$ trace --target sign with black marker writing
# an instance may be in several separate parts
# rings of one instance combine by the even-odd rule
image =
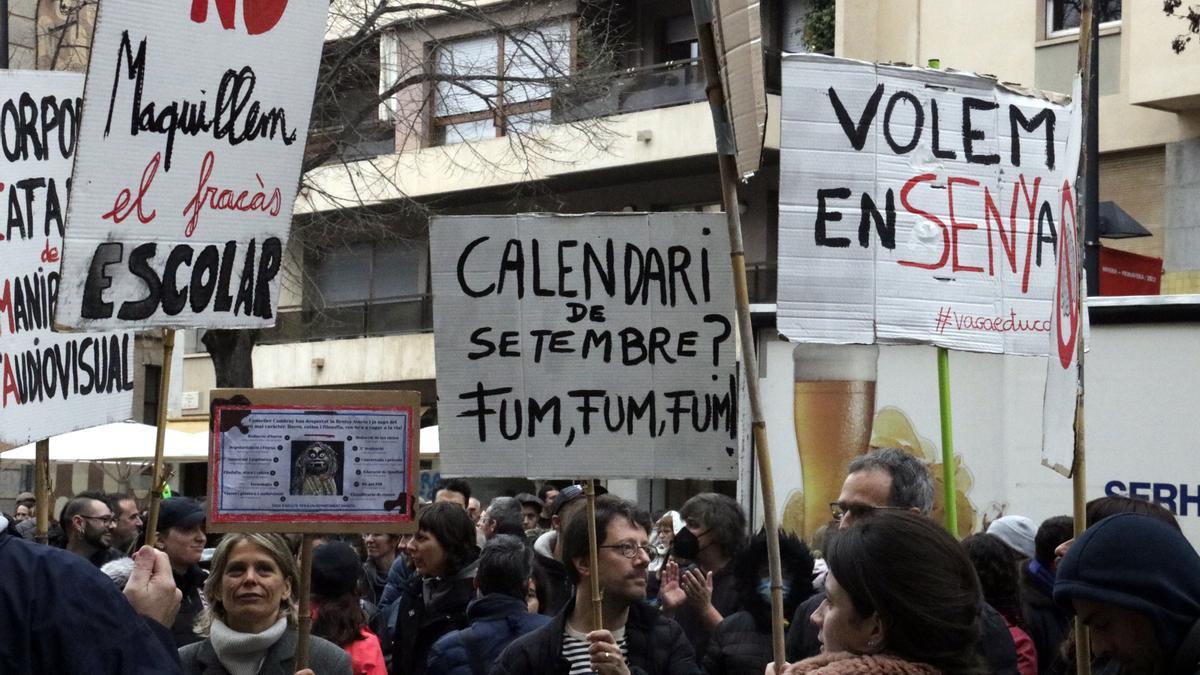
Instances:
[[[293,0],[194,0],[190,2],[146,2],[142,0],[105,0],[98,8],[81,125],[75,187],[69,212],[63,259],[64,292],[55,317],[56,327],[70,329],[171,327],[244,328],[274,325],[283,263],[326,24],[328,3]]]
[[[737,401],[733,293],[725,215],[698,213],[437,217],[430,225],[442,473],[448,475],[550,477],[568,475],[602,478],[737,478]]]
[[[60,291],[59,264],[63,239],[64,218],[71,181],[71,163],[76,147],[83,76],[73,73],[18,71],[0,71],[0,147],[5,155],[0,170],[0,192],[8,203],[6,223],[0,230],[0,450],[79,429],[127,419],[132,414],[134,337],[126,332],[56,335],[51,331],[52,313]]]
[[[787,56],[783,71],[778,326],[793,341],[833,343],[924,343],[972,351],[1048,355],[1057,272],[1068,263],[1063,230],[1074,225],[1074,163],[1066,151],[1068,138],[1080,132],[1066,98],[1018,92],[987,78],[969,74],[873,64],[813,55]]]

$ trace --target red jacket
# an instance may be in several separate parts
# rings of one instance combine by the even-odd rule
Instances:
[[[363,639],[353,641],[344,648],[351,658],[354,675],[386,675],[387,671],[379,640],[374,633],[364,626],[361,630]]]

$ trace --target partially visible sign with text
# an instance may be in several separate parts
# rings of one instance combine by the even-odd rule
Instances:
[[[107,0],[99,6],[85,92],[74,187],[63,257],[63,294],[55,319],[57,327],[75,329],[161,326],[220,328],[273,326],[292,210],[307,133],[328,8],[326,2],[197,0],[191,3]]]

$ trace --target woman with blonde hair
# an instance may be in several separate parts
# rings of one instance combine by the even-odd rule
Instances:
[[[197,620],[196,630],[205,640],[180,648],[180,657],[185,673],[212,675],[267,675],[295,673],[295,651],[297,643],[295,596],[299,581],[295,561],[286,540],[279,534],[227,534],[213,556],[210,575],[204,586],[205,609]],[[344,650],[327,641],[312,635],[309,644],[309,668],[320,674],[351,675],[351,660]]]

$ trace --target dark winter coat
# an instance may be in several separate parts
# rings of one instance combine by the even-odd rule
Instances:
[[[1021,577],[1021,590],[1022,612],[1025,630],[1033,641],[1037,652],[1038,670],[1041,674],[1047,672],[1067,637],[1070,620],[1063,611],[1055,605],[1052,596],[1053,576],[1047,580],[1039,578],[1029,567],[1036,561],[1032,560],[1022,566]]]
[[[431,648],[438,639],[449,632],[467,627],[467,607],[477,594],[473,584],[477,562],[473,562],[453,577],[436,582],[439,588],[430,606],[426,605],[423,593],[424,577],[414,573],[405,582],[399,597],[392,607],[389,624],[394,627],[389,675],[423,675],[427,672],[426,663]]]
[[[179,657],[169,630],[156,622],[139,616],[109,578],[84,558],[57,548],[33,543],[20,537],[14,529],[0,532],[0,673],[168,674],[181,672]]]
[[[484,675],[489,667],[506,647],[516,639],[550,622],[551,618],[540,614],[530,614],[525,601],[507,595],[495,593],[480,598],[472,602],[467,609],[467,617],[470,624],[467,629],[446,634],[437,641],[430,652],[427,663],[427,672],[442,675]],[[473,661],[482,666],[477,670],[472,668]]]
[[[321,675],[352,675],[352,660],[345,650],[317,636],[310,636],[308,668]],[[259,675],[292,675],[296,672],[295,661],[295,652],[298,640],[295,630],[287,630],[268,651],[259,670]],[[215,651],[207,639],[181,649],[179,653],[184,666],[184,672],[190,675],[230,675],[219,660]]]
[[[713,574],[713,586],[711,600],[713,607],[724,617],[729,616],[741,609],[740,596],[736,577],[733,571],[733,563],[731,562]],[[674,618],[680,625],[697,655],[704,655],[711,632],[702,623],[698,612],[690,604],[686,603],[675,611]],[[681,569],[681,574],[685,571]]]
[[[637,603],[631,606],[625,628],[628,667],[633,675],[699,675],[700,670],[691,647],[678,624],[661,616],[655,609],[644,603]],[[567,675],[570,665],[562,655],[562,642],[566,621],[575,607],[573,598],[550,623],[516,640],[503,652],[489,671],[489,675]]]
[[[203,608],[202,589],[207,573],[197,566],[192,566],[182,574],[174,574],[175,584],[182,594],[180,607],[171,629],[177,648],[199,641],[203,638],[194,632],[194,625],[196,620]]]
[[[982,603],[980,652],[988,668],[988,672],[997,675],[1018,675],[1016,646],[1003,618],[993,607]],[[825,599],[825,593],[821,592],[811,597],[797,608],[787,633],[787,656],[789,663],[818,655],[821,647],[818,638],[818,630],[811,620],[812,615]]]
[[[772,638],[769,627],[766,632],[760,629],[752,614],[748,611],[739,611],[727,617],[717,626],[708,642],[707,648],[703,661],[704,672],[708,675],[762,675],[766,665],[773,660],[772,648]]]

